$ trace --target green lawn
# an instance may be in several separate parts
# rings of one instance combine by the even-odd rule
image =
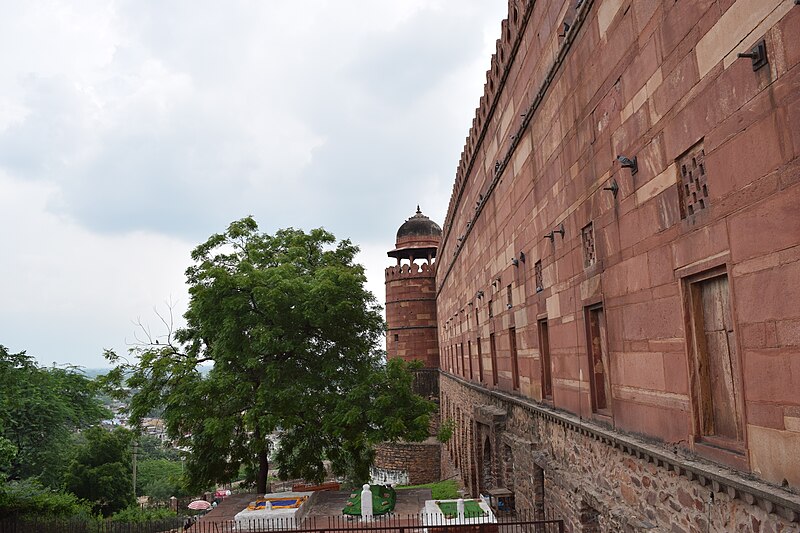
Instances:
[[[396,494],[393,488],[381,485],[373,485],[370,487],[373,498],[373,514],[377,516],[391,512],[394,508],[396,503]],[[352,494],[343,510],[343,514],[352,515],[361,515],[361,490],[355,490]]]
[[[484,516],[487,514],[480,506],[478,502],[470,500],[464,501],[464,514],[465,518],[475,518]],[[448,519],[456,518],[458,516],[457,509],[457,502],[437,502],[437,504],[444,515]]]
[[[453,480],[445,480],[443,481],[419,485],[403,486],[398,486],[397,489],[399,490],[417,488],[427,488],[432,490],[432,499],[438,500],[447,499],[455,499],[459,498],[458,487],[457,483]]]

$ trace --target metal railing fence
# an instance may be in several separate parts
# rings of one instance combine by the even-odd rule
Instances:
[[[307,517],[296,522],[292,519],[256,519],[244,521],[226,520],[215,520],[209,516],[199,518],[195,523],[180,517],[171,519],[129,524],[108,521],[48,520],[44,518],[14,518],[0,519],[0,533],[180,533],[186,531],[190,533],[260,533],[275,532],[310,533],[564,533],[564,521],[559,519],[535,520],[518,514],[497,517],[491,522],[485,517],[459,519],[447,519],[443,516],[418,514],[405,516],[392,514],[384,517],[376,517],[367,521],[345,516]]]

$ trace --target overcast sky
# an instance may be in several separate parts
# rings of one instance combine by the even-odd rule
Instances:
[[[70,363],[88,367],[104,366],[103,347],[126,352],[138,319],[158,330],[154,307],[164,311],[171,299],[179,316],[188,304],[184,276],[191,249],[235,220],[252,213],[264,232],[287,226],[308,229],[321,226],[360,245],[371,289],[383,303],[385,268],[398,226],[420,206],[441,225],[461,151],[477,105],[507,6],[505,0],[482,0],[180,1],[81,1],[4,2],[0,22],[0,247],[0,343],[13,351],[26,350],[43,364]]]

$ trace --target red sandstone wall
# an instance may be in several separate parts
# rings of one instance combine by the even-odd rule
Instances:
[[[386,310],[387,332],[387,354],[389,358],[400,357],[408,361],[421,360],[426,368],[438,368],[438,347],[435,293],[435,266],[413,264],[386,268]]]
[[[620,430],[642,434],[751,473],[765,480],[800,488],[800,154],[800,8],[791,0],[664,1],[586,0],[576,13],[573,2],[542,0],[535,2],[513,1],[487,79],[487,85],[459,167],[445,224],[437,271],[440,360],[442,369],[478,381],[477,343],[480,339],[485,386],[514,391],[509,328],[516,328],[520,395],[542,400],[541,361],[536,319],[548,319],[553,382],[552,405]],[[699,386],[694,376],[688,287],[694,276],[715,268],[727,276],[730,294],[732,371],[740,387],[735,393],[743,425],[741,443],[709,447],[699,428]],[[585,310],[593,304],[603,304],[612,393],[607,417],[592,410]],[[681,156],[702,142],[708,193],[703,210],[682,215],[679,184]],[[750,60],[735,58],[763,36],[770,64],[754,73]],[[585,267],[583,227],[592,222],[596,263]],[[638,173],[621,168],[615,157],[621,154],[638,158]],[[543,290],[537,291],[534,264],[541,260]],[[494,333],[498,368],[493,368],[488,340]],[[620,187],[616,197],[607,189],[614,180]],[[563,224],[564,234],[544,235]],[[512,307],[506,308],[509,284]]]

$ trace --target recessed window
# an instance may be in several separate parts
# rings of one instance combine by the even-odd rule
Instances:
[[[536,292],[540,292],[544,290],[543,281],[543,275],[542,260],[537,260],[534,265],[534,271]]]
[[[476,342],[477,350],[478,366],[479,376],[479,380],[482,384],[484,381],[484,374],[482,354],[482,348],[481,339],[477,337]]]
[[[518,390],[520,386],[517,343],[516,330],[515,328],[510,328],[509,333],[510,353],[512,373],[512,386],[514,390]]]
[[[513,295],[512,286],[509,284],[506,289],[507,308],[510,309],[513,307]]]
[[[691,365],[695,378],[695,396],[697,400],[697,422],[701,436],[716,437],[717,444],[738,443],[744,441],[744,429],[741,404],[741,393],[742,389],[740,361],[737,351],[730,301],[730,294],[727,275],[724,268],[688,278],[687,283],[692,341],[692,357]]]
[[[591,222],[582,229],[582,244],[584,260],[584,268],[587,268],[595,264],[596,260],[595,235],[594,234],[593,225]]]
[[[550,353],[548,323],[546,318],[538,321],[539,347],[541,369],[542,391],[542,398],[552,400],[553,391],[552,390],[552,373]]]
[[[469,377],[471,381],[473,378],[473,369],[472,354],[471,341],[468,341],[467,358],[468,356],[469,364]]]
[[[586,323],[588,347],[590,388],[592,397],[592,407],[594,412],[607,415],[611,415],[611,391],[610,364],[607,345],[607,336],[603,306],[597,305],[586,309]]]
[[[491,333],[489,338],[490,342],[490,353],[492,369],[492,384],[497,386],[498,382],[498,369],[497,360],[496,345],[495,334]]]

